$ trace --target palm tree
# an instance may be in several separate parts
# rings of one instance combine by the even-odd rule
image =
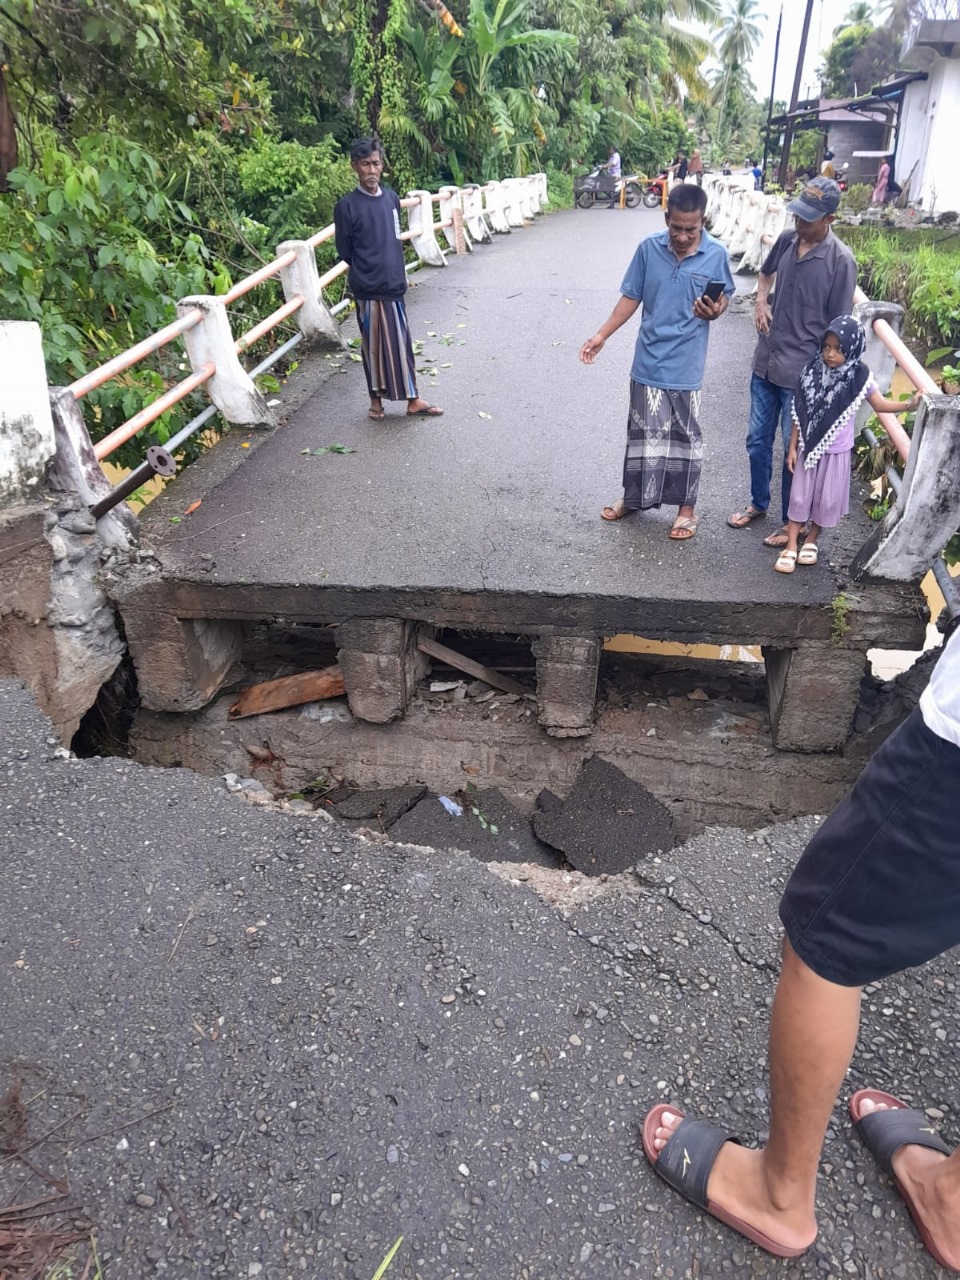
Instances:
[[[721,35],[719,51],[721,63],[729,67],[744,68],[749,61],[761,35],[761,30],[755,19],[764,17],[758,0],[729,0],[727,11],[718,23],[718,30]]]
[[[663,49],[667,58],[667,66],[644,68],[666,102],[681,104],[685,96],[699,102],[707,98],[708,87],[700,68],[713,51],[710,41],[680,24],[693,22],[712,27],[720,20],[720,0],[633,0],[631,6],[637,19],[649,28],[650,35]]]
[[[728,0],[728,7],[717,28],[721,38],[718,52],[721,68],[713,90],[713,97],[718,109],[717,135],[721,136],[725,116],[732,99],[740,96],[750,83],[746,69],[761,35],[761,30],[756,20],[763,16],[758,0]]]
[[[866,0],[858,0],[860,1],[851,5],[840,24],[832,32],[834,38],[843,31],[855,26],[867,26],[872,27],[874,23],[874,16],[873,5]]]

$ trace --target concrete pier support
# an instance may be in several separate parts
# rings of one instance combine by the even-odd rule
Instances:
[[[858,702],[859,692],[866,665],[866,655],[862,651],[825,645],[796,649],[762,648],[766,669],[769,707],[774,745],[780,750],[814,752],[838,749],[848,737]]]
[[[596,692],[601,643],[598,636],[545,635],[534,641],[532,646],[537,664],[537,695],[539,723],[548,734],[555,737],[581,737],[591,733],[594,721]]]
[[[184,712],[200,710],[217,694],[234,662],[240,657],[244,625],[236,620],[179,618],[162,609],[134,608],[123,613],[129,651],[134,662],[142,705],[152,710],[168,712]]]
[[[416,622],[391,618],[353,618],[339,625],[336,633],[339,649],[338,660],[344,679],[350,711],[359,719],[374,723],[385,723],[401,718],[415,692],[418,681],[428,673],[428,659],[417,648],[417,639],[422,627]]]

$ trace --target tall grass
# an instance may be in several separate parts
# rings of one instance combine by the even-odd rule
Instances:
[[[895,302],[905,308],[904,336],[914,339],[927,350],[957,345],[960,334],[960,233],[941,229],[916,231],[895,229],[857,227],[838,224],[837,233],[852,250],[857,261],[861,287],[873,299]]]

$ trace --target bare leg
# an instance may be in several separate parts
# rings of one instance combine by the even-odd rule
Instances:
[[[817,544],[820,534],[822,530],[820,526],[811,521],[809,525],[805,540],[806,543],[810,543]]]
[[[845,988],[821,979],[800,960],[787,941],[773,1010],[770,1041],[771,1113],[770,1139],[765,1149],[751,1150],[728,1143],[721,1149],[709,1179],[708,1198],[784,1245],[799,1248],[810,1244],[816,1235],[814,1204],[818,1164],[826,1128],[856,1042],[860,1012],[860,988]],[[665,1145],[672,1126],[657,1131],[656,1146]]]
[[[804,523],[800,521],[789,520],[787,524],[787,539],[786,550],[796,552],[797,550],[799,537],[804,527]]]

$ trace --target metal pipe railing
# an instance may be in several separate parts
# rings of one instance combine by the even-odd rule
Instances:
[[[297,294],[236,340],[235,347],[238,354],[248,349],[274,328],[302,307],[304,303],[302,295]]]
[[[168,409],[207,382],[216,373],[216,366],[211,362],[207,362],[201,369],[172,387],[149,406],[132,417],[101,440],[94,447],[94,454],[98,461],[102,461],[128,440],[159,417]]]
[[[156,475],[171,476],[176,470],[174,452],[218,413],[217,407],[211,404],[192,419],[178,432],[168,439],[163,447],[153,446],[148,450],[146,460],[128,474],[121,483],[90,509],[93,516],[98,519]],[[302,341],[303,335],[298,333],[272,352],[249,372],[251,378],[255,378],[269,369]]]
[[[296,259],[295,253],[290,250],[250,275],[235,284],[223,297],[224,304],[229,305],[256,287],[279,274],[283,268],[294,263]]]
[[[166,345],[201,322],[203,314],[198,308],[194,308],[159,331],[71,383],[67,388],[77,400]]]

